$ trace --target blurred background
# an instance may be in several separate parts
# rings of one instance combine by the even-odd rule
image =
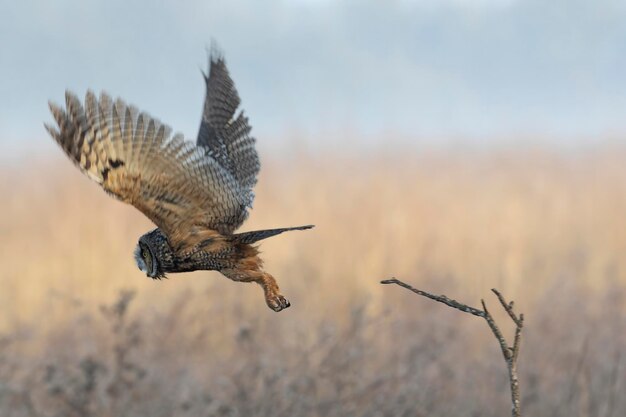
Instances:
[[[626,319],[626,32],[626,4],[620,1],[452,0],[226,2],[200,0],[181,2],[0,2],[0,214],[0,413],[4,416],[503,416],[510,410],[506,368],[497,344],[485,323],[395,287],[381,287],[379,280],[395,276],[420,288],[477,306],[484,297],[509,337],[513,332],[489,290],[496,287],[527,316],[519,367],[524,415],[613,417],[626,414]],[[136,210],[110,198],[71,165],[44,130],[43,123],[52,121],[46,102],[63,102],[66,87],[82,96],[88,88],[124,98],[192,139],[197,134],[204,95],[202,76],[212,38],[220,45],[252,125],[262,163],[254,208],[243,230],[314,223],[315,230],[272,238],[261,245],[267,270],[274,274],[293,307],[279,314],[269,311],[257,286],[233,283],[214,271],[175,275],[163,282],[151,281],[137,269],[131,254],[138,237],[154,226]]]

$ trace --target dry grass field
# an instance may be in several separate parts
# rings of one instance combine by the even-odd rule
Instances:
[[[122,416],[502,416],[510,414],[507,374],[498,345],[484,322],[394,287],[380,286],[379,280],[395,276],[433,293],[444,293],[476,307],[484,297],[509,335],[511,328],[488,289],[496,287],[527,316],[519,365],[523,413],[527,416],[584,416],[617,417],[626,415],[626,234],[626,148],[608,145],[584,150],[508,149],[472,152],[395,150],[352,156],[292,153],[289,158],[264,158],[255,207],[243,230],[315,223],[315,230],[282,235],[262,243],[267,270],[275,275],[293,307],[277,315],[266,307],[259,287],[232,282],[212,271],[175,275],[164,281],[151,281],[136,268],[131,254],[138,237],[153,226],[137,210],[109,198],[56,152],[51,158],[5,164],[0,170],[0,393],[0,417]]]

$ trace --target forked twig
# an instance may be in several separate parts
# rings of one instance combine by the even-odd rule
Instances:
[[[524,318],[523,314],[516,315],[513,309],[514,305],[513,301],[507,303],[501,293],[495,289],[492,290],[502,306],[514,323],[516,327],[513,346],[509,346],[501,331],[494,320],[487,308],[484,300],[481,300],[482,310],[467,305],[459,302],[444,295],[435,295],[415,288],[395,278],[381,281],[381,284],[396,284],[417,294],[447,305],[448,306],[469,314],[484,318],[499,343],[508,368],[512,405],[512,417],[521,417],[519,383],[517,371],[517,361],[519,354],[521,339],[521,333],[523,326]]]

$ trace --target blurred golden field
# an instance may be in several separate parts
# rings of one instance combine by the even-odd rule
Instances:
[[[497,345],[485,323],[395,287],[381,287],[379,280],[395,276],[423,289],[478,306],[481,298],[496,307],[488,289],[496,287],[527,316],[519,367],[524,415],[622,417],[626,410],[626,278],[626,147],[605,145],[582,150],[523,149],[514,146],[497,150],[447,150],[377,149],[357,155],[295,151],[275,158],[262,153],[263,166],[250,219],[241,230],[315,224],[313,231],[287,233],[261,243],[267,268],[277,279],[293,307],[277,315],[266,307],[260,287],[232,282],[213,271],[171,276],[165,281],[151,281],[136,268],[131,254],[139,236],[154,226],[137,211],[108,197],[58,153],[48,158],[11,162],[1,168],[0,263],[0,416],[499,416],[510,413],[506,370]],[[502,314],[501,327],[510,329]]]

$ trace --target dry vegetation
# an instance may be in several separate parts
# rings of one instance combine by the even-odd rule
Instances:
[[[131,253],[138,237],[152,226],[138,212],[107,197],[60,156],[28,163],[28,171],[13,164],[1,167],[0,263],[0,416],[49,416],[500,416],[509,414],[508,376],[486,324],[404,293],[383,288],[377,282],[392,275],[436,293],[443,293],[475,305],[495,286],[527,314],[519,366],[524,416],[584,416],[619,417],[626,411],[626,319],[626,149],[607,147],[583,152],[519,151],[390,153],[356,157],[292,155],[291,163],[265,159],[254,211],[244,229],[316,223],[317,229],[280,236],[262,244],[267,267],[279,280],[293,307],[279,315],[266,308],[260,288],[230,281],[213,272],[197,272],[154,283],[135,268]]]

